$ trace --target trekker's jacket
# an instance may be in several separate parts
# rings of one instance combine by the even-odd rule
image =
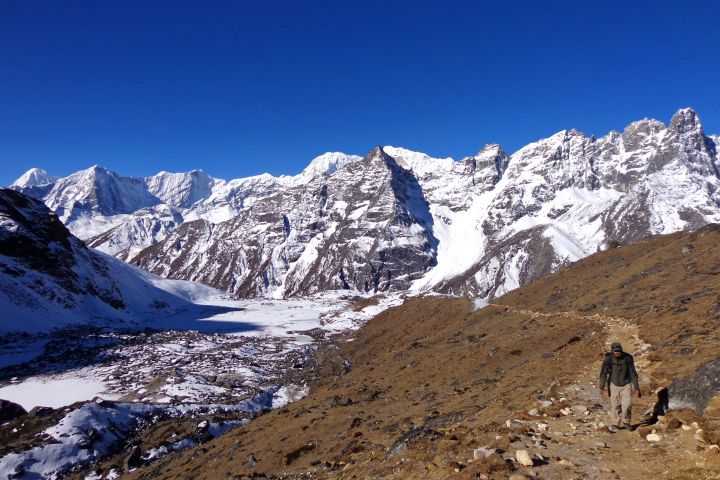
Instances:
[[[632,382],[633,388],[639,390],[638,376],[632,355],[623,352],[620,357],[615,357],[613,353],[606,354],[601,370],[598,384],[598,388],[603,389],[608,381],[617,386],[624,386]]]

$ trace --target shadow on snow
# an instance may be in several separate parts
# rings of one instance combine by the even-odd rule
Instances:
[[[219,334],[230,335],[261,330],[262,326],[251,322],[231,320],[225,321],[217,319],[218,316],[246,310],[240,307],[209,305],[194,305],[183,310],[175,312],[163,317],[114,324],[77,324],[38,334],[15,332],[0,336],[0,381],[6,381],[16,376],[20,380],[32,376],[46,374],[60,374],[68,371],[95,365],[111,364],[118,356],[112,350],[124,345],[146,344],[149,349],[155,344],[169,341],[181,342],[192,332],[207,335]]]

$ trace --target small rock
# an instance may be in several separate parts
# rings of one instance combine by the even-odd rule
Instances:
[[[650,442],[657,442],[661,440],[661,436],[656,433],[651,433],[646,436],[646,440]]]
[[[541,406],[544,408],[547,408],[553,405],[553,402],[549,400],[546,400],[541,402]]]
[[[573,462],[563,459],[559,461],[559,464],[565,467],[569,468],[573,468],[576,466]]]
[[[525,476],[527,475],[519,474],[514,474],[509,477],[509,480],[529,480],[529,477]]]
[[[720,446],[716,445],[710,445],[712,446],[708,447],[708,453],[716,454],[720,454]]]
[[[682,422],[680,420],[676,418],[671,418],[667,423],[665,427],[665,428],[669,430],[676,429],[680,428],[682,426]]]
[[[130,452],[123,461],[123,467],[126,472],[128,472],[132,469],[139,467],[143,464],[142,453],[141,449],[136,445],[131,448]]]
[[[707,443],[708,439],[707,435],[705,431],[701,429],[697,429],[695,433],[694,438],[699,441],[702,442]]]
[[[570,407],[571,411],[576,415],[582,415],[589,411],[588,410],[587,406],[583,405],[572,405],[574,406]]]
[[[485,447],[480,447],[482,448],[478,448],[473,451],[473,456],[474,460],[478,460],[483,458],[487,458],[491,455],[497,452],[497,450],[493,448]]]
[[[594,441],[594,446],[598,447],[599,448],[607,448],[607,444],[605,442],[597,441],[595,443]]]
[[[600,471],[604,473],[614,473],[614,471],[612,468],[605,466],[601,467],[600,466]]]
[[[522,465],[527,466],[533,466],[534,464],[533,460],[532,459],[526,450],[517,450],[515,456],[516,460]]]
[[[691,426],[685,425],[681,425],[682,430],[687,431],[691,431],[693,428]]]
[[[528,413],[529,415],[534,416],[539,416],[539,412],[538,409],[534,408],[528,411]]]

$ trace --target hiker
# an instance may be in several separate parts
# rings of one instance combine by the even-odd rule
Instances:
[[[634,392],[639,399],[641,395],[639,387],[638,378],[632,355],[624,352],[622,346],[619,342],[612,342],[611,347],[611,352],[606,354],[599,377],[598,387],[602,395],[607,384],[610,401],[610,422],[609,431],[613,433],[617,432],[619,428],[626,428],[631,431],[631,418],[632,396]]]

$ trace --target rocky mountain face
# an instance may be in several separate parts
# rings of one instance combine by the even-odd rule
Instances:
[[[164,315],[186,306],[188,302],[156,287],[148,279],[150,275],[115,259],[86,247],[84,243],[72,235],[55,214],[42,202],[10,189],[0,189],[0,303],[4,311],[0,319],[0,333],[19,330],[37,331],[79,323],[103,323],[121,321],[134,321],[154,315]]]
[[[437,241],[432,233],[433,220],[428,203],[416,178],[380,148],[376,148],[362,161],[353,162],[331,175],[315,175],[307,182],[278,188],[228,221],[216,225],[204,219],[185,223],[161,242],[146,249],[133,259],[132,263],[170,278],[189,278],[212,285],[221,285],[241,296],[272,295],[279,297],[316,292],[320,290],[349,288],[364,290],[408,289],[415,280],[434,264]]]
[[[14,187],[43,199],[71,229],[93,246],[166,277],[200,281],[241,296],[290,296],[339,287],[378,292],[391,289],[430,290],[493,298],[597,251],[655,234],[668,233],[720,221],[717,136],[705,134],[696,112],[682,108],[667,125],[647,118],[597,139],[574,130],[560,132],[509,155],[498,145],[486,145],[476,155],[459,160],[434,158],[398,147],[377,147],[364,158],[330,153],[317,158],[296,177],[259,176],[225,182],[196,171],[189,174],[162,174],[144,179],[123,178],[98,167],[43,185],[18,181]]]

